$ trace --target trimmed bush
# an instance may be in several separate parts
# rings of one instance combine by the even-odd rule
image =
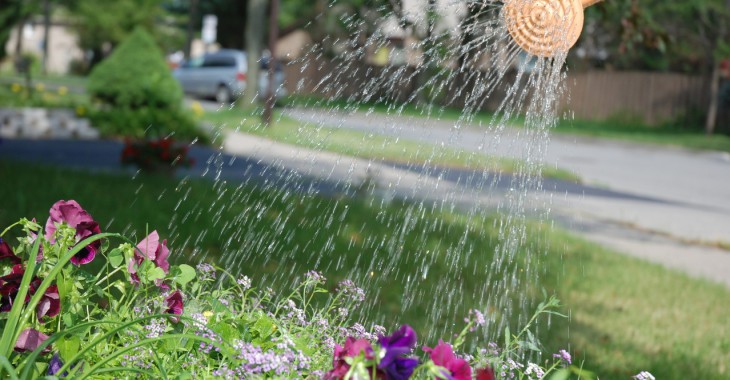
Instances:
[[[178,139],[200,137],[191,114],[182,109],[183,92],[179,84],[172,75],[165,61],[162,53],[150,35],[141,28],[137,28],[123,43],[118,46],[110,56],[94,68],[90,75],[87,88],[93,99],[102,103],[102,109],[94,117],[94,122],[105,134],[135,137],[159,137],[173,133]]]

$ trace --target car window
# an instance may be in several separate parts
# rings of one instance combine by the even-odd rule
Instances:
[[[203,57],[194,57],[196,58],[191,58],[191,59],[184,62],[181,66],[181,67],[186,68],[196,68],[201,66],[203,62]]]
[[[236,67],[236,61],[234,57],[230,56],[211,55],[209,56],[205,56],[203,62],[203,67]]]

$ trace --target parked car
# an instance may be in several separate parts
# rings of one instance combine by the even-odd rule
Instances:
[[[184,61],[173,73],[174,77],[180,82],[185,93],[200,97],[212,98],[221,103],[229,103],[243,92],[247,84],[247,57],[244,51],[230,49],[223,49]],[[258,88],[259,97],[263,99],[268,93],[268,59],[262,57]],[[277,64],[275,70],[275,78],[276,97],[287,95],[283,86],[284,76],[282,66]]]

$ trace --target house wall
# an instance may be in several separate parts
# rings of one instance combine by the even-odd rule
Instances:
[[[68,72],[71,61],[83,59],[83,52],[78,46],[77,38],[73,32],[69,30],[67,26],[61,25],[51,25],[49,36],[49,58],[47,69],[49,73],[63,74]],[[26,53],[30,53],[41,59],[43,52],[44,25],[40,23],[29,23],[24,26],[20,35],[22,39],[22,52]],[[5,48],[9,56],[14,56],[18,35],[18,29],[16,26],[13,30]]]

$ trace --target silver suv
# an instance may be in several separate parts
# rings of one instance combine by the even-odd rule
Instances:
[[[243,92],[247,84],[247,61],[245,52],[231,49],[224,49],[210,53],[186,61],[172,73],[180,83],[185,93],[196,96],[214,98],[219,103],[230,103],[237,96]],[[268,92],[268,58],[262,58],[258,87],[259,98],[264,98]],[[284,76],[281,64],[275,68],[275,78],[276,97],[287,95],[283,85]]]

